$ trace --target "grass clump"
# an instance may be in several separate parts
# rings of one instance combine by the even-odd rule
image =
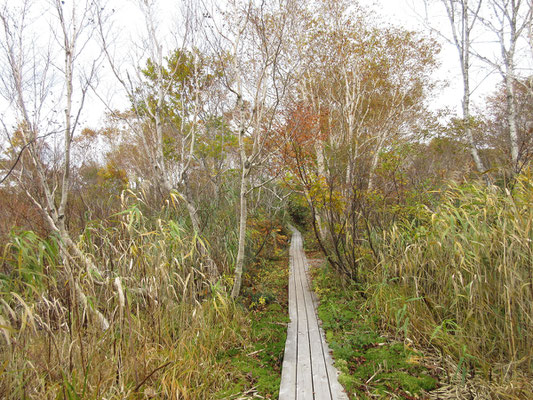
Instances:
[[[422,354],[411,347],[408,342],[399,341],[394,334],[380,329],[379,316],[372,312],[364,298],[360,287],[352,283],[346,284],[331,270],[324,268],[314,270],[314,287],[320,299],[318,312],[337,366],[341,373],[339,380],[350,396],[364,399],[379,398],[397,398],[408,399],[425,397],[425,393],[437,387],[438,379],[430,366],[426,365]]]
[[[533,374],[533,227],[533,181],[528,176],[521,176],[512,191],[472,184],[451,188],[444,194],[438,207],[433,211],[426,208],[421,210],[416,218],[399,220],[391,229],[383,232],[379,245],[379,262],[373,270],[374,287],[371,294],[384,317],[392,324],[403,324],[407,318],[410,329],[448,354],[452,354],[462,368],[477,368],[489,379],[506,379],[515,374]],[[401,304],[393,299],[399,292],[420,301]]]
[[[272,260],[269,255],[259,259],[249,267],[244,276],[243,306],[250,311],[248,315],[251,322],[250,345],[246,352],[239,352],[235,350],[227,355],[231,360],[232,365],[236,366],[251,384],[257,394],[266,398],[277,399],[280,385],[282,363],[285,345],[287,325],[289,321],[288,316],[288,300],[287,296],[288,274],[288,259],[286,249]],[[238,387],[246,386],[242,381],[234,383]],[[222,392],[220,398],[227,398],[228,392]]]
[[[527,172],[515,178],[512,188],[502,188],[475,183],[455,184],[438,193],[432,193],[431,202],[414,201],[385,207],[382,199],[375,200],[387,211],[390,221],[367,226],[366,236],[354,250],[358,283],[326,271],[319,272],[314,282],[321,297],[320,314],[339,367],[343,373],[340,379],[349,392],[360,397],[407,398],[428,396],[432,398],[526,399],[533,398],[533,180]]]
[[[76,257],[63,258],[56,238],[41,238],[30,232],[14,234],[3,250],[0,265],[0,399],[137,399],[146,398],[169,399],[205,399],[240,398],[254,392],[274,393],[277,381],[267,381],[268,368],[260,377],[263,368],[279,365],[280,343],[284,343],[281,321],[286,317],[273,298],[252,309],[235,303],[227,297],[227,266],[219,265],[222,278],[217,283],[210,280],[205,256],[208,243],[192,233],[171,204],[158,215],[147,215],[146,206],[138,197],[125,197],[123,211],[106,220],[89,223],[76,244],[101,272],[98,277],[79,266]],[[281,283],[284,265],[261,274],[270,279],[276,271],[276,285]],[[102,329],[91,310],[98,310],[109,322],[107,329]],[[253,371],[246,371],[238,361],[255,362]],[[77,292],[85,293],[85,302],[81,302]],[[277,294],[274,288],[266,287],[262,290]],[[270,248],[268,243],[263,246],[263,252]]]
[[[451,186],[434,198],[431,208],[421,203],[394,207],[395,220],[388,225],[370,228],[367,244],[370,256],[358,257],[359,286],[352,285],[343,289],[341,298],[336,298],[327,284],[319,284],[317,289],[325,292],[324,306],[329,310],[323,317],[332,331],[357,332],[357,340],[351,334],[343,338],[346,348],[358,348],[366,340],[376,343],[371,331],[388,332],[386,337],[435,353],[441,373],[441,387],[432,391],[442,397],[467,398],[473,395],[482,398],[527,399],[533,396],[533,245],[533,182],[529,174],[517,177],[511,190],[474,183]],[[356,388],[361,381],[355,378],[372,362],[371,354],[343,354],[344,348],[337,346],[336,350],[350,365],[350,357],[364,357],[365,362],[351,372],[351,378],[344,378],[349,387]],[[416,393],[412,378],[397,376],[406,392]],[[421,375],[420,388],[428,391],[427,378]],[[352,326],[341,322],[349,319],[365,321]],[[388,354],[378,354],[377,359],[390,359]],[[395,369],[404,372],[405,366],[398,365]],[[406,359],[417,359],[417,355],[409,354]],[[359,313],[363,304],[365,312]],[[383,381],[389,378],[381,374]]]

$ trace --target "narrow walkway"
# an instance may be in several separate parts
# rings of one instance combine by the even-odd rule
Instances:
[[[309,288],[308,267],[307,259],[303,250],[301,233],[291,226],[293,233],[290,250],[289,306],[290,323],[288,327],[282,372],[282,376],[279,396],[279,400],[347,400],[348,398],[337,379],[338,372],[334,367],[324,333],[319,323],[316,311],[316,298]]]

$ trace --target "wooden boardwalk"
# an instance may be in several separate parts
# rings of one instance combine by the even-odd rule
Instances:
[[[288,327],[282,372],[282,376],[279,396],[279,400],[348,400],[348,397],[337,380],[338,372],[334,367],[327,343],[316,313],[317,301],[315,295],[310,291],[308,273],[308,263],[303,249],[301,233],[291,227],[293,233],[290,250],[289,306],[290,323]]]

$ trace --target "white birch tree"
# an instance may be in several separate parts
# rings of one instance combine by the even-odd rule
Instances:
[[[456,48],[458,54],[463,86],[462,107],[462,114],[464,135],[469,145],[471,155],[477,170],[480,174],[484,174],[487,169],[481,158],[472,132],[471,99],[472,91],[470,78],[472,63],[471,59],[473,42],[473,35],[480,22],[480,12],[485,0],[439,0],[445,9],[451,33],[452,34],[448,35],[432,27],[430,28],[437,33]],[[486,181],[488,179],[487,175],[484,175]],[[429,26],[429,21],[425,21]]]
[[[22,140],[22,149],[27,150],[22,163],[14,177],[44,217],[51,232],[59,237],[63,260],[74,292],[83,306],[88,307],[87,299],[82,290],[72,264],[80,264],[92,275],[102,279],[102,273],[81,250],[72,238],[68,230],[67,211],[71,180],[72,163],[71,158],[72,141],[79,129],[82,115],[90,86],[95,82],[101,58],[97,51],[92,57],[87,50],[92,45],[92,35],[96,27],[94,22],[95,12],[99,5],[94,1],[85,1],[68,5],[59,0],[52,0],[44,4],[26,0],[14,6],[4,4],[0,12],[2,32],[1,47],[4,67],[1,72],[1,94],[9,103]],[[57,165],[51,165],[53,158],[47,157],[42,152],[46,138],[53,139],[59,144]],[[90,308],[104,330],[109,326],[107,319],[95,308]],[[51,18],[48,28],[43,31],[41,25],[46,26],[47,16]],[[4,124],[6,136],[10,134]]]
[[[517,111],[514,85],[520,78],[517,73],[517,66],[518,58],[521,54],[521,41],[526,40],[532,17],[532,0],[486,0],[488,11],[481,19],[485,27],[496,37],[499,48],[500,56],[492,57],[478,50],[475,54],[493,68],[499,72],[503,80],[506,94],[507,121],[509,133],[512,172],[517,174],[523,166],[517,123]]]
[[[165,35],[164,25],[160,18],[159,2],[155,0],[138,0],[137,4],[144,20],[144,37],[141,38],[137,53],[133,56],[129,65],[123,66],[114,55],[112,33],[101,24],[99,33],[109,66],[130,100],[136,119],[124,119],[129,128],[141,138],[152,167],[152,185],[163,197],[172,191],[184,201],[195,234],[200,238],[202,230],[196,203],[193,198],[190,186],[189,173],[194,163],[197,138],[200,132],[200,116],[206,95],[202,92],[205,78],[205,68],[197,48],[196,36],[192,32],[197,30],[199,22],[197,13],[198,9],[193,1],[185,0],[180,3],[182,31],[175,35]],[[177,134],[178,145],[173,148],[177,153],[173,164],[165,158],[165,130],[170,130]],[[213,282],[219,276],[217,267],[203,243],[198,241],[198,249],[206,261],[209,276]],[[186,77],[179,82],[180,69],[184,66],[189,69]],[[175,42],[169,44],[163,42],[163,37],[174,36]],[[180,98],[175,104],[170,104],[172,96]],[[171,118],[168,111],[174,114],[176,118]]]
[[[241,291],[243,269],[245,259],[246,231],[248,216],[248,198],[251,192],[265,183],[252,181],[252,175],[270,158],[266,147],[269,136],[274,128],[279,109],[287,93],[290,80],[290,62],[285,58],[289,32],[292,28],[293,19],[297,5],[293,0],[283,0],[272,4],[265,1],[242,0],[231,0],[224,10],[215,6],[206,13],[222,16],[219,21],[214,16],[207,39],[225,67],[224,76],[226,87],[234,98],[231,114],[231,125],[238,139],[240,166],[240,174],[238,241],[238,249],[235,266],[234,282],[231,295],[235,299]]]

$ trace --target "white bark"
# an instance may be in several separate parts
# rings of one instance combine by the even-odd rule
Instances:
[[[512,167],[514,173],[520,172],[520,156],[519,151],[520,147],[517,124],[517,118],[516,103],[514,91],[514,85],[517,77],[515,70],[515,59],[517,44],[521,34],[525,31],[527,25],[530,23],[532,11],[530,2],[518,0],[503,3],[497,0],[493,0],[493,5],[496,15],[500,15],[502,23],[502,28],[499,33],[501,50],[504,67],[503,74],[505,87],[507,118],[510,140]],[[520,9],[523,4],[528,8],[526,17],[525,15],[521,21]],[[508,26],[508,44],[506,45],[505,31],[503,26]]]
[[[194,58],[194,68],[191,72],[193,84],[192,95],[183,87],[180,94],[184,104],[173,111],[180,115],[181,125],[174,125],[166,118],[163,108],[175,82],[164,75],[164,46],[161,39],[164,35],[161,30],[154,2],[147,0],[137,0],[143,15],[147,36],[143,41],[143,49],[132,64],[140,64],[147,53],[153,64],[155,77],[152,82],[147,82],[141,71],[141,67],[137,65],[131,74],[120,69],[119,62],[111,56],[113,52],[105,31],[100,27],[100,38],[109,64],[115,76],[127,94],[133,101],[132,105],[137,117],[137,124],[127,121],[128,125],[142,140],[151,165],[156,188],[163,196],[174,190],[184,202],[195,235],[201,238],[201,229],[197,206],[193,197],[188,175],[193,160],[198,132],[202,98],[200,84],[201,67],[198,55],[191,51]],[[184,62],[188,62],[186,58],[190,47],[195,48],[194,36],[189,33],[195,29],[195,8],[191,2],[185,5],[185,21],[179,42],[172,46],[173,51],[183,51]],[[164,157],[164,138],[165,128],[178,132],[181,142],[179,159],[173,165]],[[197,249],[206,261],[210,280],[214,282],[219,276],[218,269],[205,246],[198,241]],[[145,113],[147,113],[153,128],[148,139],[143,125],[146,121]],[[146,106],[151,100],[155,101],[155,107]],[[172,76],[175,71],[167,70],[168,75]],[[172,175],[173,167],[179,171]],[[179,59],[175,68],[181,67]],[[155,89],[151,89],[155,83]],[[191,109],[189,103],[193,104]]]
[[[236,88],[237,98],[236,105],[239,115],[238,137],[241,169],[240,200],[239,231],[238,250],[235,267],[233,287],[230,296],[234,299],[239,296],[241,288],[244,263],[248,209],[247,199],[248,183],[248,177],[250,170],[249,160],[246,153],[245,143],[246,127],[245,109],[243,95],[243,86],[237,58],[241,39],[248,24],[249,18],[249,9],[245,16],[244,21],[237,34],[233,47],[234,51],[233,55],[234,59],[233,66],[237,72],[236,81]]]
[[[240,167],[240,188],[239,239],[233,286],[231,295],[235,299],[240,293],[245,259],[246,231],[248,212],[248,193],[263,184],[254,185],[250,188],[252,172],[257,170],[267,159],[265,148],[268,136],[273,129],[275,115],[288,86],[287,80],[280,79],[282,71],[279,67],[279,62],[286,40],[288,21],[293,14],[289,11],[297,4],[291,0],[283,1],[271,6],[266,3],[259,7],[255,6],[253,1],[246,0],[241,2],[231,2],[230,9],[225,15],[232,19],[227,24],[235,29],[229,33],[218,28],[214,17],[213,31],[217,37],[222,38],[222,42],[217,43],[216,49],[222,60],[227,59],[227,54],[231,54],[231,62],[226,69],[227,77],[227,88],[236,98],[235,106],[233,110],[236,133],[239,141]]]
[[[238,250],[235,269],[234,282],[231,294],[231,298],[236,298],[240,293],[242,282],[242,277],[244,262],[246,238],[246,231],[248,211],[247,198],[248,182],[249,168],[243,165],[241,174],[240,197],[239,233]]]
[[[505,78],[506,107],[510,141],[511,152],[512,168],[514,173],[518,173],[520,170],[520,155],[519,150],[520,146],[517,125],[517,116],[514,89],[514,72],[510,72],[514,69],[511,65]]]
[[[326,179],[326,170],[324,156],[324,143],[321,139],[316,142],[315,148],[317,159],[318,179]],[[327,230],[327,226],[324,226],[324,218],[320,209],[315,214],[316,219],[319,233],[322,239],[326,238]],[[305,194],[309,201],[311,201],[308,194]]]
[[[11,100],[15,100],[16,108],[15,113],[21,122],[20,129],[24,144],[29,150],[28,160],[37,173],[37,181],[42,197],[35,195],[25,180],[24,174],[18,175],[19,182],[33,202],[42,213],[51,231],[59,237],[62,257],[65,265],[69,265],[72,261],[82,266],[92,275],[101,273],[86,254],[84,254],[72,239],[67,229],[66,214],[71,183],[71,147],[88,88],[94,80],[98,56],[91,62],[85,61],[90,67],[84,74],[80,73],[82,68],[77,61],[85,44],[91,39],[91,14],[98,5],[94,2],[73,6],[70,10],[59,0],[55,0],[50,3],[57,19],[57,32],[49,32],[64,57],[64,64],[61,78],[65,91],[63,100],[64,120],[62,124],[63,137],[62,160],[57,176],[50,177],[41,155],[37,132],[49,128],[49,124],[41,117],[41,111],[48,106],[47,100],[48,90],[54,83],[49,71],[52,65],[51,53],[45,53],[43,59],[31,47],[31,42],[37,38],[28,36],[31,31],[27,21],[34,17],[30,14],[33,5],[28,1],[22,2],[21,15],[14,15],[6,5],[0,12],[0,17],[4,33],[2,49],[9,65],[2,72],[3,96]],[[69,272],[68,278],[72,283],[76,294],[82,306],[87,307],[86,297],[79,283],[76,274]],[[88,307],[104,330],[109,326],[106,318],[95,308]],[[76,109],[73,105],[75,92],[74,83],[75,76],[81,78],[76,99],[79,105]],[[53,130],[40,136],[45,137],[55,134]],[[60,189],[60,194],[56,197],[56,189]]]
[[[471,65],[470,58],[472,42],[471,39],[471,34],[478,20],[479,14],[482,4],[482,0],[475,0],[475,5],[473,11],[468,0],[441,0],[446,9],[447,14],[452,32],[452,37],[450,41],[453,43],[458,51],[463,81],[463,95],[462,106],[464,129],[465,136],[470,146],[470,151],[476,167],[479,173],[485,173],[486,168],[482,161],[475,143],[471,128],[470,97],[471,97],[470,80],[470,69]]]
[[[518,173],[521,168],[520,144],[518,136],[516,102],[514,88],[517,79],[516,68],[517,48],[522,37],[527,34],[530,27],[533,12],[531,0],[486,0],[493,15],[482,19],[486,28],[496,36],[500,46],[501,54],[501,61],[483,55],[478,52],[474,54],[499,72],[503,79],[505,89],[507,121],[509,133],[511,160],[511,169],[513,173]]]

